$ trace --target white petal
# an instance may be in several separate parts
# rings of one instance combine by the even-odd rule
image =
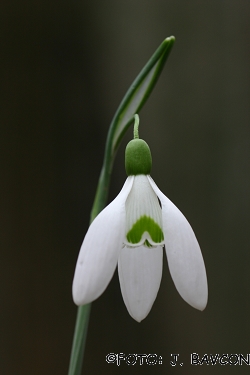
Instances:
[[[120,252],[118,262],[118,270],[121,289],[124,302],[130,314],[135,320],[139,322],[145,318],[150,311],[158,292],[162,275],[162,259],[163,249],[159,246],[155,248],[147,248],[143,246],[135,248],[124,247]]]
[[[86,304],[94,300],[100,296],[106,288],[112,277],[117,264],[119,250],[121,249],[125,234],[125,221],[126,217],[125,210],[125,202],[133,183],[133,177],[128,177],[121,191],[118,195],[95,219],[90,226],[82,244],[76,266],[73,284],[73,296],[74,302],[78,305]]]
[[[207,280],[205,266],[199,245],[194,233],[190,225],[184,216],[179,210],[159,189],[150,176],[148,176],[151,185],[161,202],[162,208],[163,229],[164,235],[165,245],[170,272],[175,285],[182,298],[192,306],[202,311],[206,307],[208,294]]]

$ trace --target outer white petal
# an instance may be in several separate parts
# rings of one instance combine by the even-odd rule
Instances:
[[[74,302],[78,305],[86,304],[94,300],[100,296],[106,288],[112,277],[117,264],[119,251],[121,249],[125,234],[125,222],[126,218],[125,209],[125,202],[133,183],[133,177],[128,177],[121,191],[118,195],[95,219],[90,226],[82,244],[76,266],[73,284],[73,296]]]
[[[120,252],[118,262],[118,270],[121,289],[124,302],[130,314],[135,320],[139,322],[145,318],[150,311],[158,292],[162,275],[162,259],[163,249],[159,246],[155,248],[147,248],[143,246],[135,248],[124,247]]]
[[[184,216],[179,210],[159,189],[150,176],[148,176],[151,185],[161,202],[162,208],[163,228],[165,245],[170,272],[175,285],[182,298],[192,306],[202,311],[206,307],[208,294],[207,280],[205,266],[199,245],[194,233],[190,225]]]

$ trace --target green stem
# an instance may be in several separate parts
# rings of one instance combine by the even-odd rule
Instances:
[[[139,139],[139,118],[138,114],[135,114],[134,117],[135,122],[134,123],[134,139]]]
[[[86,305],[78,307],[75,328],[74,337],[72,346],[70,362],[68,375],[73,375],[80,374],[82,366],[83,361],[83,357],[85,346],[89,319],[91,307],[91,303]]]

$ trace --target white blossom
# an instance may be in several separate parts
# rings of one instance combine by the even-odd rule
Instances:
[[[202,310],[206,307],[208,291],[206,273],[203,259],[200,248],[192,228],[184,216],[174,204],[162,193],[149,175],[139,174],[134,176],[130,175],[127,179],[120,193],[95,219],[90,226],[81,247],[76,266],[73,284],[73,300],[78,305],[83,305],[91,302],[99,297],[103,293],[110,281],[118,263],[118,271],[122,295],[126,306],[131,316],[139,322],[147,316],[154,302],[158,292],[162,275],[163,249],[165,248],[170,273],[177,290],[185,301],[197,309]]]

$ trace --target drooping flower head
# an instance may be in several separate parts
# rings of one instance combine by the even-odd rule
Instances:
[[[128,143],[125,153],[125,167],[128,177],[120,193],[95,219],[90,226],[82,244],[78,258],[73,283],[73,299],[77,305],[84,305],[98,298],[106,288],[112,277],[117,265],[121,290],[124,302],[131,316],[139,322],[147,316],[153,304],[158,292],[162,275],[163,248],[165,248],[170,272],[175,285],[182,298],[192,306],[198,309],[202,310],[206,307],[208,294],[206,273],[204,263],[198,242],[190,225],[184,216],[178,209],[159,189],[150,176],[152,161],[150,150],[146,142],[139,138],[138,132],[139,118],[135,115],[134,139]]]

